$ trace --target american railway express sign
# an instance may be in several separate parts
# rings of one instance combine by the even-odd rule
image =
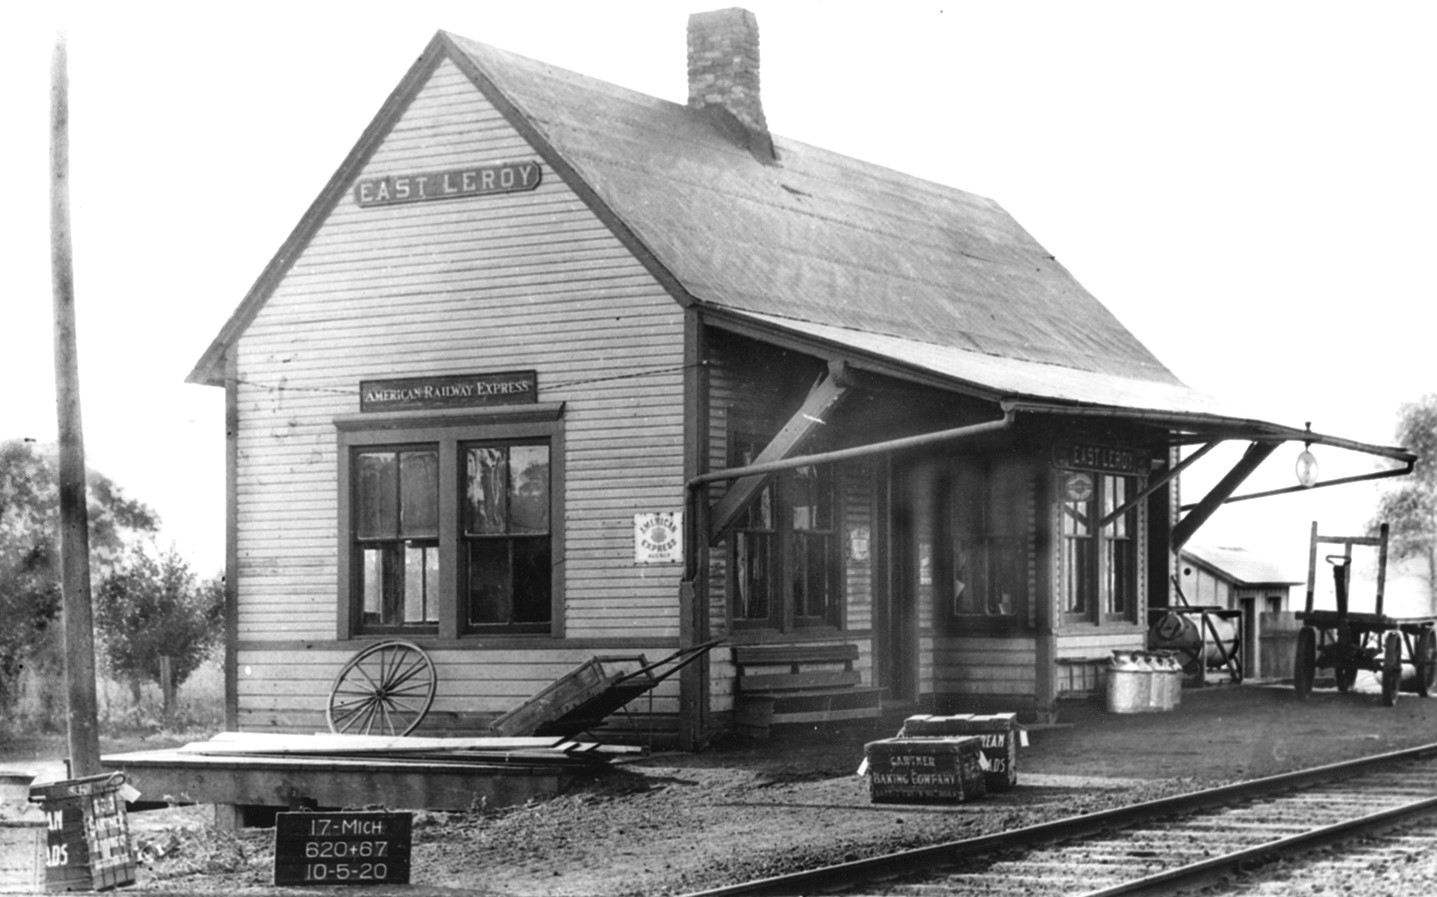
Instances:
[[[475,166],[455,169],[363,179],[356,183],[354,189],[355,202],[362,207],[383,206],[528,191],[537,188],[542,179],[542,167],[536,160]]]
[[[425,409],[479,407],[492,405],[533,403],[537,401],[537,371],[517,371],[513,372],[446,375],[398,379],[360,381],[360,412],[421,410]]]

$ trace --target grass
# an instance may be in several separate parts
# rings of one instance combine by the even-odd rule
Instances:
[[[128,685],[102,678],[97,685],[101,754],[170,747],[206,738],[223,728],[223,673],[217,658],[208,661],[177,689],[174,710],[166,721],[158,685],[146,684],[137,703]],[[57,761],[70,754],[62,706],[56,706],[56,695],[63,701],[64,683],[36,675],[23,682],[21,696],[12,712],[0,721],[0,763],[18,764]]]

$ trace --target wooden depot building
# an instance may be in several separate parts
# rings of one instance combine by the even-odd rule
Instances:
[[[1147,610],[1168,604],[1177,553],[1191,534],[1280,443],[1296,441],[1372,453],[1411,467],[1411,454],[1229,414],[1185,386],[994,201],[770,134],[759,99],[757,26],[751,13],[731,8],[690,18],[688,105],[657,99],[441,31],[434,36],[194,368],[190,381],[224,388],[227,405],[228,558],[227,725],[241,731],[323,730],[327,696],[339,668],[369,643],[399,637],[423,648],[437,669],[437,695],[420,733],[474,733],[590,657],[639,653],[653,658],[719,638],[719,645],[630,706],[626,724],[695,748],[735,726],[864,716],[884,705],[947,712],[1001,710],[1049,720],[1071,668],[1145,645]],[[1189,509],[1177,502],[1180,449],[1230,440],[1249,446],[1232,473]]]

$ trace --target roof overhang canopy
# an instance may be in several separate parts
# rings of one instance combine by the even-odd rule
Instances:
[[[1173,530],[1175,551],[1224,503],[1355,482],[1410,474],[1417,457],[1404,448],[1372,444],[1280,424],[1225,408],[1221,403],[1176,381],[1138,379],[982,353],[919,340],[758,313],[725,309],[705,315],[713,326],[810,350],[835,362],[841,360],[857,368],[958,390],[997,402],[1006,420],[1028,414],[1111,419],[1140,423],[1163,432],[1162,440],[1172,446],[1196,445],[1200,447],[1181,462],[1155,474],[1148,486],[1131,503],[1143,501],[1222,441],[1249,442],[1248,449],[1231,470],[1201,501],[1183,508],[1188,513]],[[1294,442],[1331,447],[1388,459],[1399,465],[1365,474],[1243,495],[1233,493],[1280,444]],[[715,476],[735,479],[747,469],[730,469]],[[789,464],[803,463],[803,458],[790,458]],[[882,452],[885,443],[871,448]]]

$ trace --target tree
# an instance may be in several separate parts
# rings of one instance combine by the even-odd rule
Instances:
[[[170,656],[173,685],[178,686],[203,662],[223,632],[224,589],[221,576],[200,582],[186,561],[172,548],[157,557],[142,547],[137,547],[103,580],[95,595],[95,617],[100,636],[104,668],[113,676],[129,683],[134,701],[138,705],[144,681],[162,683],[160,657]]]
[[[0,622],[0,709],[11,706],[20,672],[26,665],[46,660],[46,650],[56,650],[49,632],[60,613],[58,460],[55,449],[20,440],[0,441]],[[93,470],[86,472],[92,571],[96,577],[104,576],[128,547],[154,535],[158,528],[158,516],[143,503],[127,498],[119,487],[104,475]]]
[[[1396,436],[1398,444],[1418,455],[1411,474],[1381,496],[1376,517],[1370,526],[1374,533],[1383,521],[1389,523],[1389,556],[1395,563],[1414,558],[1425,560],[1431,608],[1437,614],[1437,394],[1428,394],[1418,401],[1401,406]]]

